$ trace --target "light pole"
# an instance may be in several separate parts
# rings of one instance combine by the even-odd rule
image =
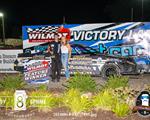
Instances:
[[[133,22],[133,18],[134,12],[133,8],[131,8],[131,22]]]
[[[144,18],[143,19],[144,16],[144,11],[143,13],[144,5],[144,0],[142,0],[142,18],[141,19],[143,22]]]
[[[4,14],[0,12],[0,16],[2,19],[2,41],[5,45],[5,34],[4,21]]]

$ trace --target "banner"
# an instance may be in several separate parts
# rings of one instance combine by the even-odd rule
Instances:
[[[25,81],[27,81],[29,83],[46,83],[50,82],[47,80],[50,80],[50,70],[49,63],[51,63],[47,60],[31,60],[23,64],[24,68],[24,77]]]
[[[14,63],[17,58],[18,58],[18,54],[21,53],[23,53],[23,50],[12,50],[8,49],[10,50],[0,50],[0,73],[14,73],[18,72],[14,70]]]
[[[71,44],[79,44],[91,47],[96,49],[101,53],[106,53],[106,52],[112,55],[120,55],[124,56],[131,55],[137,55],[137,49],[146,49],[145,54],[147,53],[149,49],[148,44],[142,44],[145,43],[149,43],[150,35],[149,37],[150,29],[150,23],[148,22],[143,23],[141,22],[130,22],[126,23],[107,23],[101,24],[103,23],[95,24],[74,24],[64,25],[64,29],[68,29],[68,32],[64,32],[63,34],[58,32],[58,29],[60,29],[60,25],[56,25],[38,26],[23,26],[23,47],[25,51],[27,49],[32,51],[33,52],[42,51],[46,49],[45,43],[48,41],[52,41],[54,37],[54,33],[59,33],[59,39],[63,36],[70,36],[67,38],[71,38],[70,41]],[[116,46],[118,47],[113,47]]]
[[[150,49],[150,22],[129,22],[125,23],[107,23],[85,24],[77,24],[55,25],[49,25],[27,26],[23,26],[22,30],[23,30],[23,56],[30,56],[30,57],[42,55],[46,55],[47,48],[49,43],[54,40],[54,34],[58,34],[59,38],[63,37],[63,36],[67,38],[72,48],[72,58],[69,64],[70,71],[73,75],[77,71],[94,75],[98,75],[104,71],[104,64],[106,68],[106,63],[113,63],[114,66],[117,61],[117,65],[115,69],[120,69],[118,72],[122,74],[138,73],[141,71],[146,72],[150,72],[150,61],[149,57]],[[126,60],[125,67],[123,64]],[[130,61],[133,64],[129,64]],[[139,67],[133,67],[137,65]],[[130,69],[131,66],[131,71]],[[63,69],[62,72],[63,74]]]

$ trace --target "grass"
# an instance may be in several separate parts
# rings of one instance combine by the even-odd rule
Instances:
[[[110,89],[104,89],[106,90],[99,92],[95,97],[94,95],[93,102],[93,106],[97,108],[98,109],[107,110],[111,110],[112,109],[112,105],[114,105],[114,101],[115,102],[112,94]]]
[[[80,90],[82,92],[96,92],[98,90],[98,86],[95,81],[90,75],[86,74],[80,74],[78,71],[67,83],[65,86],[67,89],[72,89],[72,88]]]
[[[119,117],[124,117],[128,115],[131,111],[130,107],[129,106],[126,102],[119,99],[118,96],[114,96],[112,89],[106,89],[100,92],[95,96],[94,95],[93,102],[93,106],[97,109],[108,110],[113,112]]]
[[[125,103],[120,103],[122,102],[117,101],[113,109],[111,110],[119,117],[123,117],[127,116],[130,112],[131,111],[129,105]]]
[[[13,94],[14,96],[14,91],[12,91],[8,90],[10,91],[6,90],[5,91],[1,91],[0,94],[0,100],[2,101],[6,101],[2,104],[0,105],[4,107],[5,107],[6,111],[8,108],[12,108],[13,110],[14,104],[14,98]]]
[[[28,96],[30,97],[27,99],[27,105],[28,109],[30,107],[36,107],[39,109],[37,110],[43,111],[47,111],[45,110],[51,109],[57,106],[59,106],[59,99],[58,97],[54,97],[53,94],[50,93],[50,92],[42,90],[39,90],[35,91],[29,92]]]
[[[113,89],[122,87],[125,88],[123,87],[128,87],[128,84],[129,78],[125,76],[110,76],[108,80],[104,86],[103,85],[103,89],[109,89],[109,88]]]
[[[126,102],[125,99],[130,95],[135,93],[135,91],[129,89],[128,86],[128,78],[126,77],[121,77],[113,76],[115,77],[110,77],[106,84],[105,84],[101,90],[102,91],[97,92],[97,86],[94,80],[88,75],[82,75],[78,73],[68,81],[67,86],[66,85],[67,89],[61,96],[55,96],[47,90],[47,89],[46,85],[40,85],[38,89],[39,90],[35,90],[28,92],[27,107],[28,108],[32,107],[36,107],[39,111],[42,111],[47,112],[53,108],[57,107],[64,106],[70,109],[70,111],[74,113],[78,113],[87,111],[91,111],[93,108],[112,111],[113,112],[119,117],[123,117],[127,116],[130,112],[131,111],[129,106]],[[17,75],[13,77],[9,75],[6,75],[3,80],[0,81],[0,89],[4,91],[0,91],[0,100],[4,100],[5,98],[6,102],[2,105],[6,108],[6,111],[9,107],[13,108],[14,104],[14,100],[13,95],[15,90],[18,89],[24,88],[25,83],[21,75]],[[92,92],[97,95],[90,97],[88,97],[84,94],[82,93],[86,93],[88,92]],[[8,97],[4,98],[6,96],[11,96],[13,97]]]
[[[92,106],[91,102],[87,97],[81,96],[81,94],[79,90],[75,89],[71,88],[73,89],[68,90],[63,96],[63,99],[62,99],[64,106],[68,107],[71,111],[71,112],[75,113],[79,113],[84,111],[88,111],[90,110]]]
[[[3,90],[14,90],[21,89],[25,87],[26,83],[23,79],[23,76],[20,74],[13,76],[6,74],[8,75],[4,76],[5,77],[1,80],[0,81],[0,89]]]

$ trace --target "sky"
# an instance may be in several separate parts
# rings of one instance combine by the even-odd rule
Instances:
[[[68,24],[76,24],[97,23],[118,22],[130,22],[131,20],[131,10],[133,7],[133,20],[134,22],[141,21],[142,11],[142,0],[89,0],[72,0],[68,1],[64,0],[0,0],[0,11],[4,13],[5,26],[5,30],[6,38],[11,37],[17,38],[21,36],[22,32],[22,26],[25,25],[37,25],[58,24],[62,24],[63,22],[63,15],[65,18],[65,22]],[[150,21],[150,0],[143,0],[144,1],[143,8],[143,21]],[[0,30],[1,32],[1,27]]]

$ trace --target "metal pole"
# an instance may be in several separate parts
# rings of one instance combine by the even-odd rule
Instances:
[[[133,12],[134,12],[132,7],[131,10],[131,21],[133,21]]]
[[[141,20],[143,21],[144,20],[143,16],[144,18],[144,12],[143,11],[144,7],[143,3],[144,5],[144,0],[142,0],[142,16]]]
[[[3,32],[2,37],[2,41],[5,45],[5,34],[4,21],[4,17],[2,15],[2,32]]]
[[[65,23],[66,21],[65,20],[65,16],[63,16],[63,24],[67,24]]]

